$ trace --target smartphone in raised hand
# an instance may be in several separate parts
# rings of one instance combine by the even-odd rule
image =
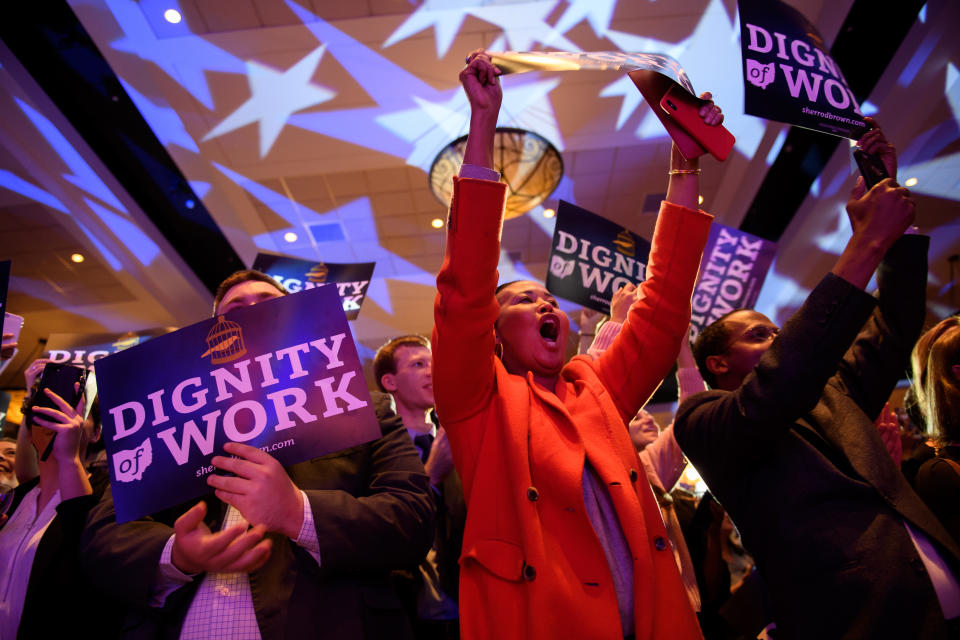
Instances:
[[[889,176],[885,165],[880,157],[869,153],[858,147],[853,152],[854,158],[863,177],[868,191],[873,186]]]
[[[31,429],[31,436],[40,456],[40,461],[46,460],[52,451],[53,442],[56,436],[54,432],[36,425],[40,428],[34,428],[33,421],[33,410],[38,407],[45,407],[60,410],[59,406],[46,394],[45,389],[49,389],[58,395],[71,407],[75,407],[84,391],[87,374],[86,369],[65,364],[55,363],[47,363],[44,368],[36,392],[32,397],[28,406],[28,412],[27,423]]]
[[[698,143],[718,160],[722,161],[726,159],[735,142],[735,137],[722,125],[708,125],[699,114],[700,107],[709,102],[692,95],[681,87],[675,85],[670,88],[661,99],[660,104],[661,109]]]

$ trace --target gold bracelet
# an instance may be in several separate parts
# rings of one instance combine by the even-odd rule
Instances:
[[[671,169],[667,174],[671,176],[676,175],[700,175],[702,171],[698,168],[696,169]]]

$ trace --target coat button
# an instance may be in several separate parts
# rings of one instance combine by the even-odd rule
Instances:
[[[629,475],[631,482],[637,482],[639,475],[637,470],[631,468],[629,471]]]
[[[655,548],[659,551],[664,551],[667,547],[667,542],[663,537],[659,536],[655,538],[654,543]]]
[[[536,487],[530,486],[526,491],[526,496],[529,501],[534,502],[539,499],[539,492]]]
[[[524,564],[522,573],[525,580],[529,581],[533,581],[536,576],[536,570],[532,565]]]

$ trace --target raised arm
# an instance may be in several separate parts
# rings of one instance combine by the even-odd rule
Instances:
[[[596,362],[598,372],[626,419],[632,417],[654,392],[675,361],[689,322],[691,297],[712,217],[698,210],[699,172],[698,161],[687,161],[674,146],[671,153],[667,199],[662,205],[653,238],[647,269],[647,277],[629,311],[623,328],[610,347]],[[723,121],[722,112],[709,102],[701,110],[701,115],[708,124],[717,125]]]
[[[492,392],[494,383],[494,326],[499,310],[495,297],[502,219],[506,186],[493,180],[460,177],[454,179],[454,188],[447,225],[447,245],[445,258],[437,279],[438,294],[435,303],[435,325],[433,333],[434,387],[437,413],[453,440],[462,436],[457,433],[458,423],[479,411]],[[478,168],[492,174],[493,141],[501,94],[497,69],[482,52],[473,52],[459,77],[471,105],[470,128],[461,176]],[[482,434],[469,434],[478,438]]]
[[[677,440],[696,466],[699,457],[708,456],[720,446],[739,455],[753,457],[766,455],[772,443],[796,420],[813,408],[831,376],[836,372],[841,359],[875,307],[875,300],[863,291],[881,258],[903,233],[913,219],[913,203],[904,190],[887,178],[865,195],[859,182],[846,207],[854,233],[833,269],[811,293],[799,311],[788,321],[756,367],[735,391],[712,391],[707,397],[699,393],[682,405],[678,413],[675,429]],[[737,447],[725,446],[726,441],[737,441]]]

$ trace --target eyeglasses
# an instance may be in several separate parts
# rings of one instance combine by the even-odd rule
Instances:
[[[749,328],[743,333],[731,339],[717,355],[724,354],[736,343],[741,340],[749,344],[759,344],[773,339],[779,334],[780,330],[778,327],[771,325],[756,325]]]

